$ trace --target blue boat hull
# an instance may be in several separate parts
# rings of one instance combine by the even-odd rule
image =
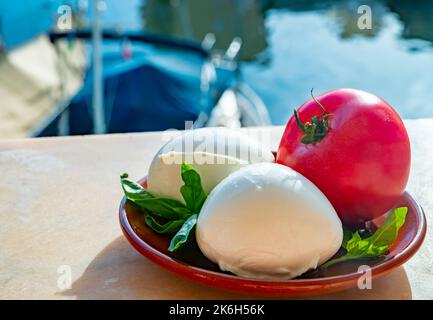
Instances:
[[[209,89],[203,91],[201,79],[201,69],[204,62],[203,57],[187,52],[169,50],[141,45],[134,46],[133,59],[126,59],[120,54],[118,45],[106,45],[104,49],[104,104],[106,125],[108,133],[155,131],[171,129],[185,129],[185,121],[195,121],[200,113],[208,114],[225,88],[230,85],[232,75],[225,74],[225,79],[220,79],[212,82]],[[93,134],[92,107],[92,93],[93,89],[92,68],[88,68],[83,87],[70,102],[65,111],[68,115],[67,134],[72,135]],[[55,136],[61,134],[60,125],[61,114],[59,114],[39,132],[35,136]]]

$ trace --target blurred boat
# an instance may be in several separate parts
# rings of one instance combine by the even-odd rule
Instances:
[[[215,40],[210,33],[202,43],[175,39],[169,37],[144,34],[140,32],[119,33],[115,31],[103,30],[102,35],[102,66],[104,127],[107,133],[152,131],[171,129],[184,129],[190,125],[184,121],[191,121],[193,127],[212,126],[222,126],[233,127],[270,125],[270,120],[266,108],[258,96],[242,82],[237,60],[237,56],[242,44],[240,39],[235,38],[225,52],[218,52],[211,49]],[[94,67],[92,63],[87,68],[82,89],[71,99],[59,105],[34,131],[34,136],[45,136],[90,134],[95,132],[94,109],[92,105],[92,96],[94,92]],[[91,40],[92,34],[90,30],[51,33],[50,38],[53,43],[75,39]],[[92,50],[90,43],[87,47],[89,58]]]

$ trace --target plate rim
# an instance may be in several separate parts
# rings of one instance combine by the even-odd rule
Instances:
[[[300,279],[283,279],[279,280],[271,279],[260,279],[241,277],[214,271],[198,267],[169,256],[153,247],[138,236],[134,231],[132,226],[129,222],[126,212],[124,208],[126,201],[126,196],[123,196],[119,206],[119,220],[122,231],[124,235],[130,243],[139,253],[160,266],[183,277],[214,287],[222,288],[233,291],[254,294],[300,296],[328,293],[343,290],[352,287],[353,281],[358,279],[360,274],[356,272],[345,274],[318,278]],[[400,252],[392,258],[379,263],[371,268],[371,274],[373,279],[383,275],[393,270],[407,261],[416,253],[422,244],[426,235],[427,223],[424,210],[418,202],[412,197],[407,190],[403,194],[413,205],[416,209],[416,216],[418,228],[410,243]],[[320,292],[316,292],[318,287],[328,286]],[[208,280],[208,275],[220,281]],[[146,178],[146,176],[137,182],[142,183]],[[251,290],[260,288],[257,293]],[[305,292],[299,292],[297,291],[305,288]]]

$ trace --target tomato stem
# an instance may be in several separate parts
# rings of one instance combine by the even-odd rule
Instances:
[[[314,97],[313,92],[313,87],[310,92],[313,99],[316,104],[319,105],[323,112],[320,120],[317,116],[313,116],[310,121],[309,121],[304,124],[300,121],[298,113],[296,109],[294,111],[295,120],[297,125],[300,129],[305,135],[302,137],[301,142],[305,144],[315,143],[321,141],[326,135],[329,129],[328,122],[328,117],[331,115],[326,112],[325,107]]]
[[[324,114],[328,114],[327,113],[324,107],[315,97],[313,93],[314,88],[311,88],[310,93],[310,94],[312,98],[316,103],[317,104],[320,106],[323,111]]]

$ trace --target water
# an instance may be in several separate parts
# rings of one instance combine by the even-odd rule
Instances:
[[[433,48],[415,51],[411,50],[409,45],[400,39],[401,25],[395,16],[389,15],[384,20],[384,26],[381,32],[373,38],[359,37],[348,39],[340,39],[334,30],[332,18],[323,14],[311,12],[303,13],[295,13],[287,11],[272,11],[265,20],[268,33],[270,62],[263,66],[256,63],[248,63],[244,72],[246,81],[257,91],[271,111],[273,123],[284,123],[293,112],[293,108],[298,106],[308,99],[310,88],[315,88],[316,94],[340,87],[351,87],[366,90],[382,97],[398,110],[404,118],[433,117]]]
[[[167,34],[182,38],[201,40],[207,32],[214,32],[217,38],[217,47],[225,49],[233,37],[240,35],[244,41],[242,56],[242,71],[244,79],[262,98],[268,107],[274,124],[284,124],[296,108],[309,98],[309,89],[314,88],[316,94],[340,87],[351,87],[366,90],[381,96],[397,109],[403,118],[433,117],[433,1],[321,1],[293,1],[215,0],[211,1],[191,0],[149,0],[145,1],[133,0],[122,2],[122,6],[117,5],[118,1],[108,0],[104,20],[105,24],[126,29],[142,28],[149,32]],[[359,16],[357,12],[359,5],[366,3],[372,8],[373,24],[372,30],[359,30],[356,23]]]

